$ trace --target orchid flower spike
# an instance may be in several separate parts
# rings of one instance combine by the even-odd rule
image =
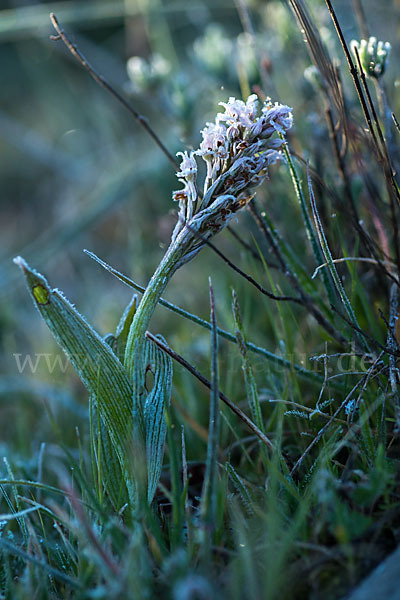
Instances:
[[[281,148],[287,132],[293,125],[292,109],[288,106],[277,103],[273,104],[268,97],[261,107],[257,95],[253,94],[244,101],[230,97],[227,102],[219,103],[225,110],[216,115],[215,122],[208,122],[201,132],[202,140],[198,149],[190,152],[177,152],[182,159],[177,177],[183,185],[183,189],[173,193],[173,199],[179,202],[179,219],[172,236],[173,242],[188,223],[192,228],[201,224],[202,236],[207,238],[223,228],[237,211],[248,203],[255,193],[255,189],[268,178],[268,167],[281,159]],[[205,161],[207,168],[201,196],[196,185],[197,171],[196,157],[200,157]],[[219,214],[212,214],[211,207]],[[223,202],[218,199],[224,198]]]

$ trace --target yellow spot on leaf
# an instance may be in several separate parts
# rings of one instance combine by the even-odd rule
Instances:
[[[36,300],[39,304],[47,304],[49,301],[49,291],[41,285],[37,285],[33,287],[33,294]]]

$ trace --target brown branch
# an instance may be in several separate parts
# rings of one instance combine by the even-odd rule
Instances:
[[[264,288],[252,277],[243,271],[238,267],[227,257],[212,243],[206,238],[198,232],[193,229],[188,225],[187,226],[188,229],[205,244],[211,248],[229,267],[245,279],[250,283],[261,293],[271,299],[278,301],[289,301],[300,304],[303,304],[303,302],[300,298],[288,296],[279,296],[275,295]]]
[[[149,339],[186,369],[210,390],[211,388],[211,382],[186,360],[155,336],[148,331],[147,331],[145,336]],[[249,417],[226,396],[219,390],[219,397],[257,436],[267,447],[273,450],[277,450],[272,441],[257,427]]]
[[[302,304],[322,327],[328,332],[330,336],[341,344],[347,344],[346,338],[332,326],[314,304],[314,299],[304,291],[298,281],[296,276],[292,271],[286,262],[276,242],[270,232],[257,207],[253,199],[248,206],[249,210],[260,230],[265,236],[267,240],[270,244],[280,265],[282,271],[286,276],[298,294]]]
[[[129,112],[151,137],[174,167],[175,171],[178,166],[177,161],[165,146],[149,124],[146,118],[141,115],[114,89],[104,78],[101,74],[97,73],[74,43],[70,39],[60,25],[55,14],[50,12],[50,19],[54,28],[57,32],[58,36],[50,36],[50,39],[54,41],[62,40],[69,51],[88,72],[95,81],[106,90],[123,105],[125,109]]]
[[[368,341],[384,352],[397,358],[399,357],[399,352],[391,350],[387,345],[383,345],[377,340],[371,336],[367,334],[359,327],[358,327],[348,319],[346,315],[344,315],[336,306],[331,306],[332,310],[336,312],[340,318],[344,321],[355,331],[361,334]]]
[[[353,61],[335,12],[332,5],[331,0],[325,0],[329,12],[344,52],[348,65],[349,70],[353,80],[364,116],[373,139],[376,148],[379,161],[382,165],[386,177],[399,204],[400,204],[400,193],[397,188],[385,141],[380,138],[381,131],[378,122],[377,130],[382,146],[381,147],[376,136],[367,103],[364,96],[358,73]],[[361,79],[363,76],[363,69],[360,68]],[[359,63],[359,56],[356,48],[357,59]]]
[[[395,124],[397,130],[400,135],[400,125],[398,120],[395,114],[396,113],[392,113],[392,118]]]

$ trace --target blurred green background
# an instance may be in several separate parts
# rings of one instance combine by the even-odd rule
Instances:
[[[48,15],[52,10],[92,65],[145,116],[171,152],[199,146],[201,127],[218,112],[218,103],[232,95],[245,96],[257,85],[274,100],[293,106],[295,123],[290,142],[294,150],[312,161],[327,179],[333,159],[328,142],[322,107],[317,93],[303,74],[311,60],[287,2],[250,0],[248,7],[257,45],[249,36],[240,0],[178,2],[157,0],[34,2],[0,1],[0,47],[2,84],[0,88],[0,341],[0,440],[11,449],[33,453],[43,439],[57,441],[46,415],[50,407],[67,436],[75,437],[75,424],[86,412],[86,395],[71,367],[49,369],[45,358],[39,360],[36,372],[19,372],[16,354],[37,360],[38,353],[62,356],[27,294],[12,258],[20,254],[42,273],[72,301],[102,335],[114,330],[132,292],[81,252],[86,247],[142,285],[146,284],[166,248],[176,217],[171,192],[179,186],[170,163],[128,113],[88,75],[59,42],[48,39],[53,32]],[[250,338],[277,353],[281,349],[275,327],[276,307],[266,299],[261,308],[253,290],[207,248],[190,265],[176,274],[164,297],[202,317],[208,317],[208,276],[212,277],[216,289],[218,318],[221,325],[232,330],[230,312],[231,286],[238,291]],[[284,165],[273,169],[271,183],[257,196],[297,252],[304,253],[305,237],[299,226],[299,215]],[[208,365],[209,335],[159,307],[153,320],[152,331],[161,332],[172,346],[198,365]],[[400,2],[367,0],[363,4],[371,34],[392,43],[394,57],[399,51]],[[330,53],[345,64],[323,0],[308,1]],[[267,283],[264,273],[226,231],[216,242],[233,260]],[[291,330],[292,346],[298,352],[320,351],[324,342],[309,329],[308,317],[298,313],[303,320],[300,330]],[[334,2],[347,40],[361,37],[350,0]],[[221,347],[222,387],[229,395],[232,371],[239,368],[230,348]],[[385,81],[394,111],[400,112],[398,93],[400,78],[395,60],[391,61]],[[233,226],[246,241],[263,243],[248,215],[243,213]],[[194,385],[193,397],[185,398],[186,409],[196,418],[202,396],[207,408],[207,394]],[[349,77],[344,77],[351,110],[357,103]],[[330,215],[330,199],[324,198],[324,215]],[[28,442],[27,429],[34,433]],[[175,393],[179,398],[179,381]]]

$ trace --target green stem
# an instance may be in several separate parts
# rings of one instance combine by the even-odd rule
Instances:
[[[144,294],[133,319],[128,336],[125,354],[125,366],[132,375],[135,353],[142,347],[144,339],[144,335],[156,307],[166,286],[177,268],[176,264],[181,256],[174,244],[170,246],[153,275],[147,286]],[[136,350],[137,342],[139,342],[139,346]]]
[[[179,266],[181,260],[189,249],[191,240],[185,227],[180,235],[172,242],[148,284],[141,301],[136,311],[129,332],[125,352],[125,366],[133,381],[134,396],[133,401],[133,410],[139,412],[139,419],[141,414],[141,405],[140,400],[143,393],[145,372],[144,365],[141,364],[144,353],[145,333],[149,326],[150,321],[163,292],[171,278]]]

